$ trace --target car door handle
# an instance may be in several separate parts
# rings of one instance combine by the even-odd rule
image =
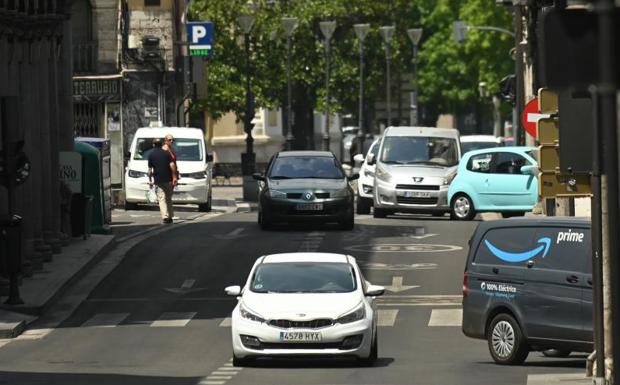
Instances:
[[[566,281],[570,283],[576,283],[580,280],[579,279],[576,275],[570,275],[566,277]]]

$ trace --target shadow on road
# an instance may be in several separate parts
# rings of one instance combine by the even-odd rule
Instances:
[[[348,358],[335,358],[261,358],[250,361],[247,365],[248,367],[257,368],[273,369],[277,368],[288,369],[300,368],[307,369],[344,368],[354,368],[366,366],[352,357]],[[381,357],[372,365],[368,366],[369,368],[376,367],[389,367],[396,359],[389,357]]]

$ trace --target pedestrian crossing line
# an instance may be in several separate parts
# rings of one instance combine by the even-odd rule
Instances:
[[[35,329],[27,330],[13,340],[37,340],[41,339],[45,337],[53,331],[55,329],[49,328],[45,328],[47,329]]]
[[[201,385],[222,385],[226,383],[226,381],[218,381],[208,380],[204,380],[199,383]]]
[[[131,313],[98,313],[92,317],[82,324],[82,327],[93,327],[108,328],[117,326],[127,318]]]
[[[231,317],[227,317],[222,320],[222,321],[219,325],[219,327],[231,327],[232,325],[232,321]]]
[[[240,371],[240,368],[235,367],[231,366],[226,366],[216,369],[219,371],[232,372],[236,372]]]
[[[195,312],[164,312],[158,320],[152,322],[150,326],[153,327],[184,327],[194,318],[197,313]]]
[[[382,327],[393,327],[395,323],[397,315],[399,311],[400,310],[378,310],[378,317],[377,326]]]
[[[217,369],[212,372],[201,380],[197,385],[223,385],[230,380],[244,368],[234,367],[232,363],[232,358],[229,361],[225,363]]]
[[[229,380],[233,378],[232,376],[208,376],[206,380],[208,381],[217,380]]]
[[[378,306],[462,306],[462,295],[387,295],[378,299],[377,302]]]
[[[4,347],[5,346],[11,342],[13,340],[11,339],[4,339],[0,340],[0,348]]]
[[[233,372],[217,371],[215,371],[211,373],[211,375],[222,376],[230,376],[232,374],[238,374]]]
[[[463,313],[462,309],[433,309],[429,320],[428,327],[460,327],[462,324],[462,319]]]

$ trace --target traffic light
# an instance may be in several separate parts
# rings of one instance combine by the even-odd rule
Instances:
[[[537,123],[537,137],[539,144],[538,153],[540,174],[539,177],[539,195],[543,198],[586,196],[591,195],[590,179],[588,175],[563,173],[560,168],[560,125],[559,96],[556,92],[546,89],[540,89],[538,93],[539,107],[541,114],[546,114],[550,117],[540,119]]]
[[[15,186],[19,185],[25,182],[29,176],[31,167],[30,162],[23,149],[24,145],[24,140],[14,142],[8,142],[0,152],[0,184],[6,187]]]

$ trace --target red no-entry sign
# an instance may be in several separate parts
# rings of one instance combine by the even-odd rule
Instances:
[[[539,119],[551,117],[549,114],[542,114],[541,115],[537,97],[528,102],[525,107],[523,111],[522,118],[522,122],[523,126],[527,133],[535,138],[537,137],[537,132],[536,125]]]

